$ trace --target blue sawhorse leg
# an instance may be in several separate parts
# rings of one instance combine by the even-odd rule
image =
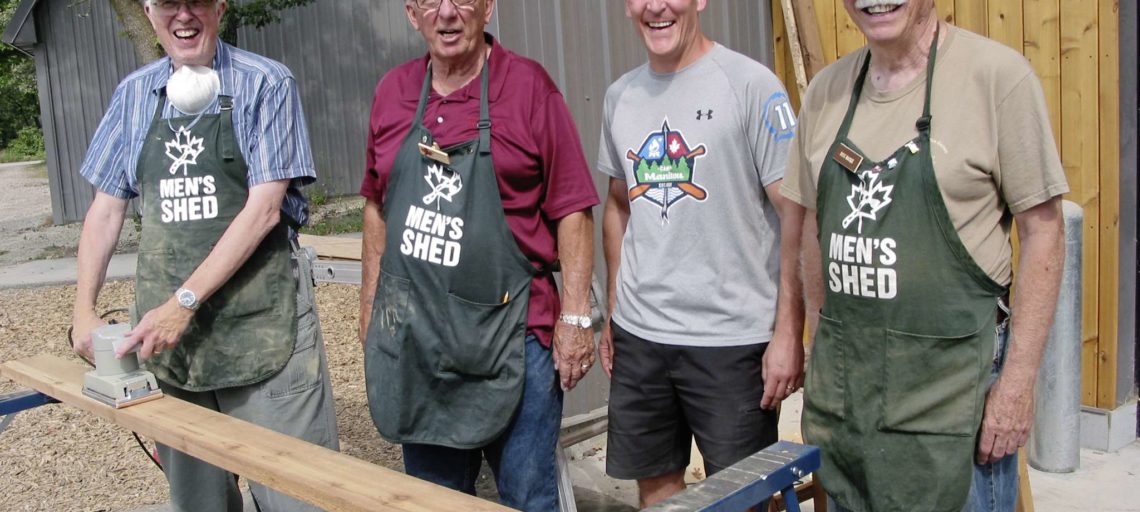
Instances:
[[[782,494],[788,511],[799,512],[799,504],[794,487],[795,483],[818,469],[820,465],[820,450],[815,447],[782,441],[760,451],[657,505],[651,507],[646,511],[663,512],[700,511],[709,512],[739,512],[767,501],[776,494]]]
[[[3,432],[10,424],[16,413],[36,407],[52,403],[59,403],[55,399],[36,391],[21,391],[0,396],[0,432]]]

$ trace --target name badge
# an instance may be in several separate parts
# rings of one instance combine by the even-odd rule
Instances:
[[[450,165],[450,160],[449,155],[441,150],[437,143],[434,143],[430,146],[423,143],[418,143],[419,152],[425,157],[432,159],[445,165]]]
[[[865,158],[844,143],[839,143],[832,156],[835,161],[850,172],[856,173]]]

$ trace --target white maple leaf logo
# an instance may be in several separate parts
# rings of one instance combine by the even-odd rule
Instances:
[[[198,137],[194,137],[191,131],[185,127],[180,127],[176,133],[174,139],[165,143],[166,154],[173,162],[169,169],[170,174],[176,174],[180,168],[185,176],[188,172],[188,165],[197,165],[197,158],[204,150],[203,138]]]
[[[857,231],[861,233],[864,219],[878,220],[877,213],[892,202],[891,195],[894,185],[883,185],[879,180],[879,173],[869,171],[865,171],[860,174],[860,183],[852,185],[851,195],[847,197],[847,201],[852,211],[842,222],[842,228],[847,229],[853,221],[858,221]]]
[[[451,203],[456,194],[462,189],[462,181],[460,175],[454,172],[445,172],[443,168],[438,165],[433,164],[427,168],[427,173],[425,179],[431,188],[431,192],[423,197],[423,203],[427,205],[437,201],[437,207],[439,199],[444,199]]]

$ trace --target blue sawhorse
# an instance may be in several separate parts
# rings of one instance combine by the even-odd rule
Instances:
[[[39,406],[58,402],[57,400],[39,392],[29,390],[0,395],[0,433],[2,433],[10,424],[16,413]]]
[[[778,494],[782,493],[788,512],[799,512],[799,505],[794,486],[797,481],[816,471],[820,465],[820,452],[818,448],[784,441],[780,441],[719,472],[705,480],[650,508],[646,511],[661,512],[703,511],[708,512],[739,512],[760,504]]]

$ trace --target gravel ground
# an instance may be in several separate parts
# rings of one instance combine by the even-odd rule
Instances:
[[[57,258],[75,255],[82,224],[78,223],[57,226],[52,223],[51,199],[48,184],[46,165],[41,162],[0,164],[0,267],[37,259]],[[129,252],[137,249],[137,233],[134,222],[128,220],[124,225],[120,236],[118,252]]]
[[[169,501],[165,480],[125,429],[65,405],[48,405],[20,413],[0,436],[0,511],[121,511]],[[333,384],[342,452],[388,468],[402,469],[399,448],[380,439],[368,413],[360,349],[356,338],[358,287],[326,284],[318,287],[317,298]],[[0,362],[46,352],[73,358],[66,341],[75,286],[61,286],[27,289],[0,290]],[[133,299],[132,281],[110,282],[101,295],[99,311],[126,307]],[[0,384],[0,395],[20,389],[5,379]]]

